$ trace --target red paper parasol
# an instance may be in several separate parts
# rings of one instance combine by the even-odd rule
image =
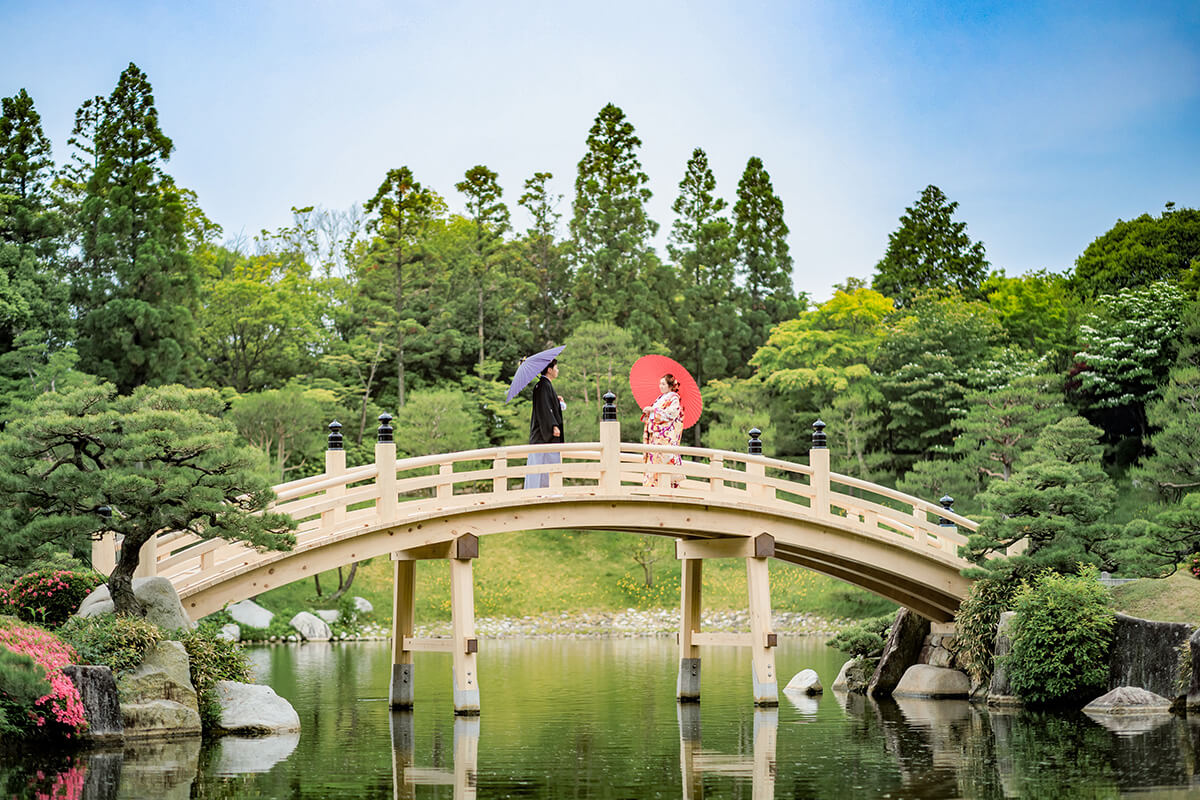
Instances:
[[[683,427],[688,428],[698,422],[702,409],[702,399],[700,390],[695,380],[685,368],[677,362],[665,356],[657,355],[647,355],[637,359],[630,372],[630,387],[634,398],[640,409],[652,404],[660,396],[659,381],[666,374],[672,374],[680,384],[678,391],[684,410]]]

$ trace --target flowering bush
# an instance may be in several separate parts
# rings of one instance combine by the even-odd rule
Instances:
[[[0,645],[14,652],[30,656],[44,671],[51,688],[50,692],[36,700],[29,712],[33,725],[47,734],[60,734],[68,737],[84,729],[87,725],[82,701],[76,686],[62,671],[63,667],[76,662],[77,658],[74,649],[47,631],[29,626],[23,626],[11,618],[0,618]]]
[[[133,670],[142,662],[147,651],[163,638],[162,630],[144,618],[112,614],[105,614],[93,617],[72,617],[58,632],[59,636],[74,648],[81,663],[107,666],[116,674]]]
[[[33,572],[17,578],[10,586],[0,588],[0,608],[28,622],[33,622],[53,628],[60,626],[76,611],[84,598],[104,580],[98,573],[87,571],[55,570]]]
[[[1195,553],[1188,557],[1186,562],[1188,570],[1194,577],[1200,579],[1200,553]]]

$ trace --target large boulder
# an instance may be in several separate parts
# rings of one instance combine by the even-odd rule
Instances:
[[[868,695],[874,697],[889,697],[908,668],[916,664],[926,637],[930,630],[930,621],[906,608],[900,608],[892,625],[891,632],[878,665],[868,685]]]
[[[333,609],[322,609],[314,611],[316,615],[328,624],[332,624],[336,622],[340,619],[341,615],[340,611]]]
[[[186,650],[180,642],[162,640],[149,650],[141,665],[131,672],[121,676],[117,683],[126,738],[161,737],[196,735],[201,732],[198,699],[190,679],[190,667]]]
[[[79,691],[88,725],[82,737],[92,742],[100,743],[123,740],[124,727],[116,682],[109,667],[98,665],[67,665],[61,669]]]
[[[226,609],[236,623],[240,625],[254,628],[265,629],[270,625],[274,617],[274,613],[251,600],[245,600],[229,605]]]
[[[1015,612],[1003,612],[1000,617],[993,652],[995,657],[992,677],[987,691],[987,704],[993,706],[1014,706],[1022,704],[1015,695],[1002,662],[1002,657],[1008,655],[1012,648],[1012,632],[1016,617]]]
[[[276,734],[300,731],[300,721],[297,713],[287,700],[277,695],[270,686],[255,684],[248,684],[230,681],[219,681],[215,686],[215,694],[220,711],[217,729],[221,732],[248,735]]]
[[[893,696],[904,697],[945,698],[968,698],[970,690],[970,681],[966,674],[957,670],[925,664],[915,664],[907,669],[892,693]]]
[[[374,608],[372,603],[366,599],[360,596],[353,596],[353,602],[356,613],[367,614],[373,613]]]
[[[931,623],[931,629],[918,656],[918,663],[941,667],[956,668],[957,638],[954,623]]]
[[[1089,703],[1082,710],[1089,714],[1127,715],[1168,714],[1172,703],[1170,699],[1139,687],[1123,686],[1114,689]]]
[[[132,585],[135,596],[144,608],[147,620],[167,631],[180,630],[191,631],[197,626],[188,616],[175,589],[168,579],[160,577],[133,578]],[[84,599],[76,613],[82,617],[93,617],[114,613],[114,606],[107,583],[96,588]]]
[[[785,687],[785,691],[790,691],[810,695],[821,694],[823,690],[818,675],[815,670],[809,669],[804,669],[797,673],[789,682]]]
[[[240,626],[234,623],[229,623],[222,626],[218,633],[216,634],[216,638],[232,642],[236,642],[240,641],[241,635],[241,631]]]
[[[831,687],[834,692],[845,692],[854,694],[865,695],[871,678],[877,665],[878,659],[855,657],[845,662],[841,668]]]
[[[1181,656],[1194,630],[1193,625],[1146,620],[1117,613],[1114,631],[1107,688],[1113,690],[1122,687],[1139,687],[1167,698],[1173,703],[1182,704],[1189,691],[1181,674]]]
[[[332,634],[329,625],[322,619],[309,612],[300,612],[293,617],[289,623],[305,639],[309,641],[330,641]]]

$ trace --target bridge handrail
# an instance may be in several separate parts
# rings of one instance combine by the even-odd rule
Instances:
[[[867,491],[912,506],[915,513],[918,508],[928,513],[937,515],[973,532],[977,529],[978,523],[953,511],[949,511],[937,504],[881,485],[871,483],[858,478],[837,473],[830,473],[831,484],[836,483]]]

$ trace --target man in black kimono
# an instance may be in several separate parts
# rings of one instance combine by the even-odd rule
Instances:
[[[558,377],[557,359],[544,368],[534,389],[530,426],[529,444],[564,443],[562,404],[552,384],[552,380]],[[530,454],[527,463],[532,465],[561,463],[561,454],[556,452],[539,452]],[[535,473],[526,475],[524,488],[548,488],[548,473]]]

